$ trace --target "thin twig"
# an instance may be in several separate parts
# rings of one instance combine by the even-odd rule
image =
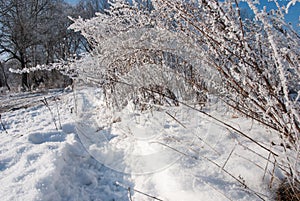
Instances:
[[[46,98],[44,96],[44,99],[40,101],[49,109],[47,110],[49,110],[52,117],[53,122],[56,128],[56,130],[59,130],[57,125],[56,120],[52,111],[50,107]]]
[[[132,190],[133,191],[141,194],[151,198],[155,200],[162,201],[163,201],[163,200],[156,197],[140,191],[136,189],[128,187],[121,183],[117,181],[116,184],[117,185],[127,190],[128,191]]]
[[[132,188],[128,187],[128,196],[130,201],[133,201],[131,193],[131,189]]]
[[[221,169],[224,170],[225,167],[230,158],[234,151],[236,147],[236,143],[233,148],[227,158],[224,164]]]
[[[264,172],[263,181],[265,179],[266,173],[268,168],[269,162],[271,155],[270,153],[269,153],[267,162],[265,167]]]
[[[274,157],[275,161],[273,167],[272,175],[271,178],[269,186],[270,190],[272,188],[272,184],[274,180],[275,176],[275,172],[276,164],[277,162],[275,158]]]
[[[58,118],[59,128],[62,129],[62,127],[60,115],[60,112],[57,101],[58,100],[60,99],[58,98],[53,99],[55,100],[57,112]]]
[[[235,153],[235,155],[251,163],[257,167],[262,170],[263,170],[265,169],[253,161],[247,158],[246,157],[239,154]]]
[[[168,115],[179,124],[184,128],[186,129],[186,126],[177,119],[172,115],[168,112],[166,111],[165,113]]]
[[[131,189],[134,191],[141,194],[151,198],[159,201],[163,201],[163,200],[156,197],[150,195],[142,192],[138,190],[134,189]]]
[[[224,193],[220,190],[215,187],[207,182],[205,182],[206,184],[207,185],[214,189],[214,190],[218,192],[226,198],[231,201],[234,201],[230,198]]]

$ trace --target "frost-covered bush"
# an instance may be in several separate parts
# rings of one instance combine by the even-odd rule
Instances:
[[[191,75],[186,75],[186,77],[181,73],[176,71],[169,66],[154,64],[147,64],[143,65],[141,64],[134,67],[127,73],[123,76],[119,78],[115,85],[113,86],[114,90],[112,94],[117,102],[115,103],[119,106],[125,105],[132,100],[139,108],[143,110],[156,105],[164,105],[175,106],[179,105],[178,101],[182,101],[201,104],[205,103],[206,99],[205,84],[201,84],[197,89],[195,84],[192,88],[193,85]]]
[[[141,102],[147,102],[151,96],[154,104],[160,101],[164,96],[173,100],[186,102],[197,99],[197,95],[201,94],[204,89],[202,82],[206,82],[209,91],[213,91],[220,99],[243,115],[259,122],[276,135],[280,135],[281,141],[270,143],[275,166],[287,177],[288,183],[292,186],[297,186],[300,180],[299,159],[300,144],[299,140],[300,122],[299,112],[300,108],[300,68],[300,37],[289,25],[284,22],[281,8],[276,12],[259,11],[251,0],[246,1],[254,13],[254,20],[242,20],[238,2],[233,0],[221,2],[214,0],[191,1],[169,0],[152,0],[153,9],[140,9],[136,4],[113,3],[108,15],[100,14],[90,20],[76,19],[71,28],[81,32],[88,40],[94,49],[92,53],[84,57],[72,66],[78,73],[80,79],[97,83],[104,87],[115,104],[121,106],[129,101],[136,101],[144,98]],[[170,59],[156,54],[171,54]],[[190,66],[193,70],[191,74],[185,73]],[[179,62],[172,63],[173,58]],[[179,64],[186,61],[184,65]]]
[[[288,25],[284,22],[282,14],[283,10],[279,7],[277,12],[259,11],[251,0],[247,1],[255,16],[255,20],[242,21],[237,1],[226,1],[222,3],[216,0],[190,1],[181,1],[159,0],[154,3],[157,13],[155,17],[157,26],[187,37],[194,42],[201,51],[205,53],[204,59],[208,65],[219,72],[222,82],[212,80],[220,98],[227,104],[242,114],[259,122],[267,127],[273,133],[281,138],[281,142],[271,142],[273,149],[279,151],[275,157],[279,167],[288,179],[288,183],[296,188],[299,184],[299,151],[300,146],[299,139],[300,123],[299,110],[300,100],[299,102],[300,64],[300,42],[299,35]]]
[[[185,101],[202,104],[206,102],[206,87],[202,79],[205,69],[198,68],[202,63],[199,52],[194,51],[196,47],[192,49],[193,44],[186,37],[182,37],[173,32],[161,29],[152,25],[151,18],[153,18],[149,12],[136,10],[136,8],[116,3],[110,12],[110,16],[98,13],[96,17],[88,20],[77,19],[71,28],[81,32],[88,40],[93,47],[92,53],[84,57],[71,66],[76,70],[80,79],[98,84],[103,88],[109,104],[120,109],[132,100],[141,109],[146,109],[155,105],[177,105],[179,101]]]

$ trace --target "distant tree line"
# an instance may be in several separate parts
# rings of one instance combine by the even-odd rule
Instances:
[[[109,5],[107,0],[82,0],[76,5],[71,5],[62,0],[0,0],[0,87],[5,87],[9,90],[12,88],[18,88],[25,91],[37,88],[42,86],[47,88],[56,87],[62,87],[71,83],[70,79],[59,72],[55,70],[49,71],[43,71],[28,73],[24,73],[20,75],[10,73],[8,68],[23,69],[34,67],[38,65],[47,64],[73,58],[84,52],[90,51],[90,46],[86,40],[81,34],[68,29],[72,22],[67,16],[75,17],[90,18],[94,16],[96,12],[105,12]]]

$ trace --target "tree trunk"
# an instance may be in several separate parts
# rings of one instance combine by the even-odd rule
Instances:
[[[22,82],[21,86],[22,84],[22,89],[23,91],[27,91],[29,90],[28,77],[29,74],[27,73],[22,73]],[[22,63],[21,61],[21,68],[24,69],[25,69],[26,65],[24,60]]]
[[[28,73],[23,73],[22,76],[22,90],[24,91],[28,91],[29,90],[28,79]]]
[[[11,89],[8,83],[7,78],[3,64],[0,62],[0,66],[3,74],[4,79],[4,83],[8,90],[10,91]]]

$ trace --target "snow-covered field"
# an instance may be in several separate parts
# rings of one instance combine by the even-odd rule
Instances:
[[[105,101],[100,90],[86,87],[72,92],[54,91],[49,94],[39,94],[35,96],[26,95],[26,102],[34,104],[12,110],[4,110],[4,103],[12,105],[19,103],[21,95],[13,97],[1,96],[1,104],[2,112],[1,116],[0,167],[0,194],[1,200],[74,200],[79,201],[92,200],[115,201],[136,200],[192,201],[205,200],[271,200],[272,194],[269,188],[270,174],[265,169],[267,164],[268,152],[257,145],[222,126],[202,114],[184,106],[169,108],[161,111],[145,112],[137,112],[130,103],[121,113],[113,112],[105,107]],[[211,101],[204,111],[226,121],[250,135],[257,141],[268,147],[272,134],[250,120],[233,113],[224,106],[216,101]],[[267,169],[272,169],[270,163]]]

